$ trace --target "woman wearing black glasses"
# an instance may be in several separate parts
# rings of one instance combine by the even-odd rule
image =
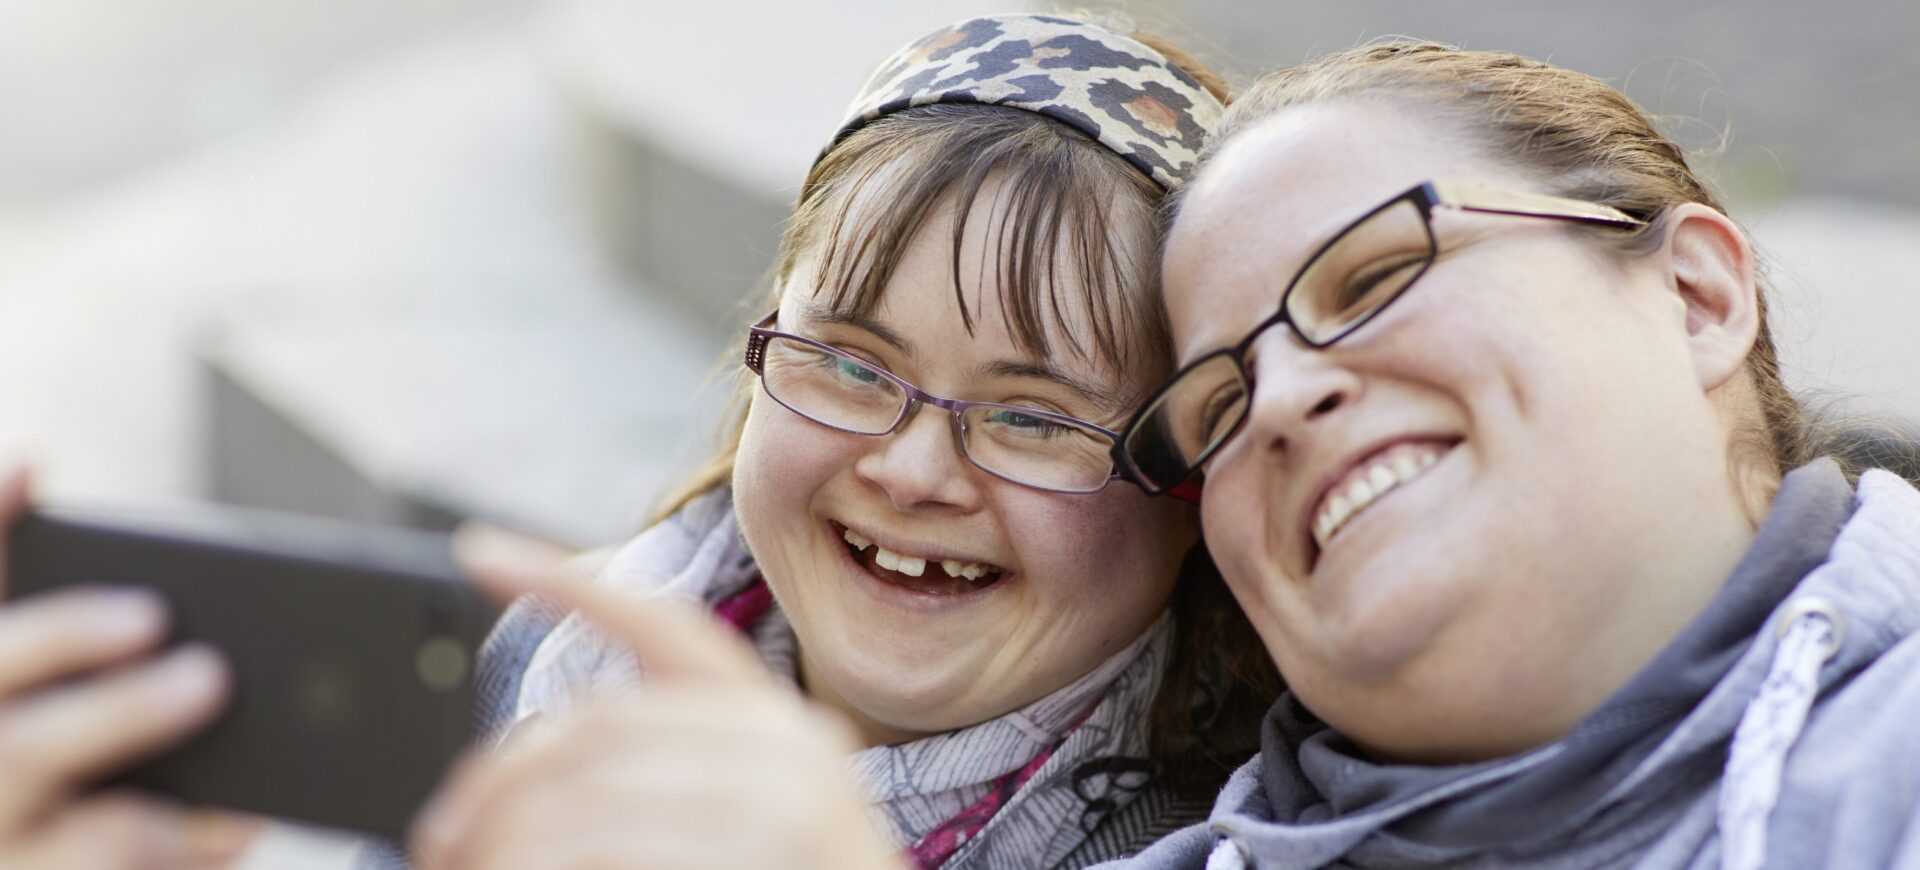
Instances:
[[[1780,377],[1751,246],[1671,144],[1618,92],[1594,79],[1515,56],[1397,42],[1355,50],[1269,76],[1236,103],[1177,207],[1163,266],[1180,372],[1120,434],[1121,469],[1157,492],[1200,483],[1207,543],[1290,688],[1268,714],[1261,753],[1232,777],[1209,820],[1169,837],[1122,866],[1148,868],[1507,866],[1604,867],[1920,867],[1920,519],[1920,494],[1886,471],[1848,469],[1826,457]],[[650,651],[718,684],[745,685],[723,671],[724,650],[677,630]]]
[[[1151,488],[1204,479],[1203,518],[1208,544],[1291,689],[1270,714],[1262,755],[1234,777],[1210,821],[1142,856],[1140,866],[1913,866],[1920,861],[1920,728],[1920,494],[1883,470],[1858,474],[1824,458],[1780,376],[1751,245],[1671,145],[1623,95],[1594,79],[1514,56],[1399,42],[1350,51],[1266,78],[1236,104],[1179,205],[1164,264],[1180,372],[1125,434],[1133,466]]]

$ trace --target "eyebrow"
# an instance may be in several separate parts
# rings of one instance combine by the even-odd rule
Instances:
[[[1036,378],[1058,384],[1100,406],[1102,410],[1116,413],[1129,409],[1129,403],[1118,392],[1106,387],[1071,375],[1049,365],[1007,360],[1003,360],[984,367],[983,371],[991,376]]]
[[[839,311],[828,305],[812,301],[801,304],[802,314],[808,319],[823,323],[850,326],[870,333],[911,359],[914,355],[910,344],[898,334],[871,316],[851,311]]]
[[[981,371],[988,376],[1033,378],[1055,383],[1094,403],[1104,411],[1116,413],[1130,409],[1128,401],[1114,390],[1069,374],[1050,365],[1012,360],[1002,360],[982,367]],[[904,338],[872,317],[855,312],[836,310],[825,304],[809,301],[802,304],[802,314],[809,319],[824,323],[850,326],[870,333],[909,357],[913,357],[911,346]]]

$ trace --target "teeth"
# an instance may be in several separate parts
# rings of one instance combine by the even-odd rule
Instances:
[[[874,562],[879,567],[915,577],[923,576],[929,563],[925,558],[900,554],[881,547],[875,547]],[[955,560],[940,560],[937,564],[949,577],[958,578],[963,577],[971,581],[996,573],[997,569],[978,563],[968,563]],[[875,545],[871,540],[849,529],[844,532],[844,539],[858,550],[863,551]]]
[[[1352,505],[1349,499],[1343,494],[1333,496],[1327,510],[1327,514],[1330,520],[1330,525],[1336,528],[1343,524],[1348,519],[1352,512]]]
[[[1348,488],[1346,495],[1349,502],[1356,508],[1363,506],[1373,500],[1377,493],[1375,488],[1370,484],[1366,478],[1356,479]],[[1385,492],[1383,487],[1379,492]]]
[[[922,576],[927,564],[925,559],[917,557],[901,555],[881,547],[876,549],[874,560],[879,567],[915,577]]]
[[[1317,544],[1324,548],[1331,537],[1351,518],[1387,492],[1411,479],[1439,460],[1441,452],[1429,446],[1392,448],[1386,455],[1375,458],[1372,464],[1361,473],[1353,476],[1352,482],[1343,490],[1332,493],[1323,504],[1312,525],[1312,534]]]
[[[951,577],[963,577],[969,581],[977,580],[989,574],[994,573],[994,569],[977,563],[965,563],[955,560],[945,560],[940,563],[944,571]]]

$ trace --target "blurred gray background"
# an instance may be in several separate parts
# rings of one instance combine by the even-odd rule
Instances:
[[[718,390],[706,387],[808,162],[871,64],[917,33],[972,13],[1056,7],[1028,2],[684,3],[549,0],[0,0],[0,446],[37,458],[50,499],[150,503],[202,497],[433,527],[479,513],[586,546],[629,534],[664,488],[710,450]],[[1159,0],[1116,7],[1195,49],[1241,85],[1262,70],[1383,35],[1406,34],[1539,56],[1619,83],[1695,148],[1770,261],[1780,290],[1777,321],[1795,384],[1812,394],[1846,396],[1849,408],[1920,422],[1920,114],[1919,6],[1910,3],[1652,2],[1591,3]]]

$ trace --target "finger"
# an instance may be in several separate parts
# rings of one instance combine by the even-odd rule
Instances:
[[[186,816],[181,810],[158,801],[126,793],[113,793],[88,799],[56,813],[25,846],[24,854],[7,856],[6,866],[58,868],[62,870],[104,870],[133,867],[175,867],[188,865],[193,859],[185,830]]]
[[[589,705],[540,718],[532,728],[517,726],[500,746],[490,752],[472,754],[462,762],[416,823],[413,838],[415,849],[431,866],[465,868],[493,860],[486,844],[492,842],[498,826],[519,816],[513,808],[528,794],[567,788],[579,780],[580,770],[616,764],[637,746],[648,752],[655,736],[649,731],[660,705],[630,703]]]
[[[584,741],[573,739],[584,711],[572,711],[517,724],[497,748],[469,752],[459,763],[415,821],[410,838],[414,850],[431,867],[466,867],[472,820],[487,813],[486,806],[514,792],[516,783],[561,775],[564,764],[557,759],[583,748]]]
[[[229,868],[262,836],[270,821],[264,817],[197,807],[186,812],[182,832],[190,866],[207,868]]]
[[[31,474],[30,467],[23,463],[8,463],[0,472],[0,522],[10,523],[28,510],[30,502],[31,484]]]
[[[164,604],[154,593],[139,589],[90,588],[57,591],[0,607],[0,701],[23,690],[86,670],[120,662],[159,643],[168,622]]]
[[[457,867],[457,837],[474,811],[472,806],[482,795],[483,780],[490,776],[495,757],[493,753],[475,750],[463,756],[411,824],[408,836],[409,849],[420,866],[443,870]]]
[[[0,769],[7,775],[0,787],[0,830],[13,830],[65,791],[175,742],[214,717],[227,690],[227,673],[218,656],[205,646],[190,646],[166,655],[156,662],[129,666],[112,673],[18,699],[0,714]]]
[[[803,859],[825,845],[867,833],[863,806],[844,783],[843,755],[774,752],[763,747],[731,746],[711,739],[657,740],[651,734],[644,742],[572,761],[535,779],[500,783],[495,797],[458,833],[459,852],[452,867],[596,866],[615,854],[627,856],[620,866],[675,867],[851,866],[841,861]],[[624,843],[599,843],[565,861],[522,863],[544,846],[551,856],[608,836]],[[686,847],[683,863],[663,860],[674,842]],[[822,811],[824,797],[844,805],[844,812]]]
[[[635,808],[663,804],[649,813],[677,817],[711,803],[695,797],[716,788],[713,773],[746,764],[761,772],[793,769],[796,764],[816,763],[821,780],[843,775],[839,765],[854,744],[834,720],[819,718],[795,696],[759,690],[660,687],[639,697],[584,706],[543,718],[529,733],[516,729],[498,750],[463,764],[416,829],[415,848],[438,865],[463,868],[488,859],[508,829],[527,822],[522,816],[545,800],[569,801],[580,806],[611,802]],[[720,799],[738,799],[742,793],[718,785]],[[721,777],[744,786],[750,779]]]
[[[717,625],[710,615],[683,602],[637,596],[558,570],[553,547],[493,527],[467,526],[456,535],[456,552],[477,583],[507,598],[536,593],[577,611],[631,649],[640,659],[652,677],[669,680],[686,679],[747,685],[764,685],[771,679],[753,649],[736,633]]]
[[[27,512],[30,502],[31,483],[29,467],[24,464],[10,464],[0,469],[0,599],[5,599],[7,588],[7,571],[6,546],[12,524]]]
[[[569,560],[579,554],[575,551],[548,540],[479,521],[467,521],[456,528],[453,535],[452,548],[455,561],[481,589],[503,602],[537,591],[551,578],[565,573]]]

